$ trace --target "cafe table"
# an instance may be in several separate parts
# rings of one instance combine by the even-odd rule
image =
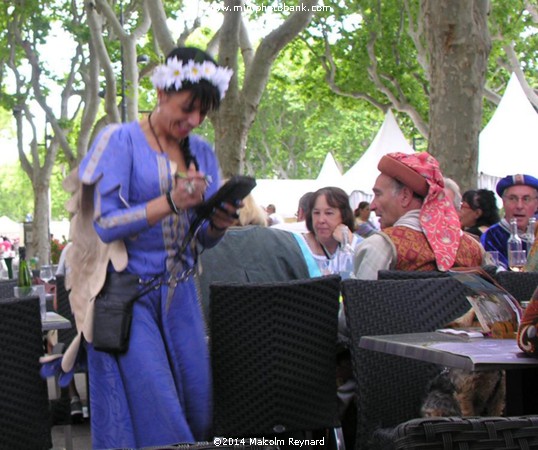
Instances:
[[[493,370],[506,370],[506,415],[538,414],[538,370],[538,358],[529,357],[520,350],[515,339],[494,339],[486,337],[472,338],[439,332],[367,336],[361,337],[359,348],[389,354],[436,364],[447,367],[472,371]]]
[[[46,331],[63,329],[68,329],[72,327],[71,321],[59,314],[53,311],[47,311],[45,317],[41,320],[42,326],[42,330],[46,332]],[[58,398],[60,391],[60,389],[56,375],[54,378],[54,387],[53,398]],[[64,432],[71,434],[70,426]],[[70,438],[67,438],[66,442],[70,442]]]
[[[55,312],[51,311],[47,311],[45,317],[42,321],[42,330],[47,331],[57,329],[68,329],[72,327],[71,322],[66,318]]]

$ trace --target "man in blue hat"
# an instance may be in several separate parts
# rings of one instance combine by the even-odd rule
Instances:
[[[507,268],[508,267],[507,246],[507,242],[510,235],[510,219],[515,218],[517,222],[518,234],[522,239],[523,247],[528,253],[531,248],[527,248],[527,243],[523,236],[526,232],[530,217],[534,216],[538,208],[538,179],[529,175],[518,174],[505,177],[499,181],[496,187],[497,194],[502,198],[505,215],[503,219],[498,223],[489,228],[481,237],[481,242],[486,251],[499,251],[499,261]]]

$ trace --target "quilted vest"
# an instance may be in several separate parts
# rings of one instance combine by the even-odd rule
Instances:
[[[414,230],[408,227],[400,226],[385,228],[383,232],[389,236],[396,248],[397,254],[397,260],[396,269],[408,271],[438,271],[434,254],[430,247],[423,232]],[[482,263],[482,250],[478,242],[467,234],[463,233],[457,253],[455,263],[453,267],[469,267],[480,266]]]

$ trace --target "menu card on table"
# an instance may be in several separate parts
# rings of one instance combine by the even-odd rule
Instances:
[[[469,288],[474,294],[467,297],[484,332],[498,338],[514,338],[518,328],[519,323],[521,319],[522,311],[517,300],[484,271],[480,268],[458,269],[449,272],[451,276]]]

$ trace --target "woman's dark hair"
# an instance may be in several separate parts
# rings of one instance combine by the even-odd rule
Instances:
[[[298,204],[298,208],[302,209],[304,217],[308,216],[309,214],[310,201],[312,197],[314,194],[314,192],[308,192],[301,196],[301,197]]]
[[[480,189],[478,190],[467,190],[462,196],[462,201],[466,202],[472,210],[480,209],[482,213],[476,222],[475,227],[494,225],[500,221],[499,209],[498,209],[494,192],[487,189]]]
[[[220,105],[220,101],[221,97],[219,89],[213,84],[207,80],[203,79],[196,83],[192,83],[186,80],[182,80],[182,86],[178,91],[173,85],[164,90],[168,93],[180,92],[186,90],[192,94],[190,107],[193,107],[196,101],[200,101],[200,110],[204,113],[217,110]],[[175,58],[182,62],[183,66],[191,60],[197,63],[201,63],[208,61],[218,66],[217,62],[207,53],[195,47],[179,47],[172,50],[166,57],[166,61]],[[181,141],[180,145],[187,167],[194,161],[197,170],[199,170],[198,162],[192,154],[190,150],[190,145],[188,136]]]
[[[370,203],[366,201],[361,201],[358,205],[354,212],[355,217],[359,217],[361,211],[368,207],[369,207]]]
[[[477,190],[466,190],[462,195],[462,202],[466,202],[472,210],[476,210],[478,207],[477,203],[475,202],[475,198],[477,194]]]
[[[306,227],[310,232],[314,232],[313,226],[312,213],[317,198],[324,194],[327,202],[331,207],[339,209],[342,217],[342,223],[347,226],[350,230],[354,230],[354,219],[353,212],[349,203],[348,195],[341,189],[337,187],[325,187],[316,191],[310,198],[309,211],[308,215],[306,217]]]
[[[200,101],[200,108],[202,112],[210,112],[218,109],[220,105],[220,101],[221,97],[219,89],[213,84],[207,80],[202,79],[194,84],[186,80],[182,80],[182,86],[178,91],[173,85],[164,90],[169,93],[180,92],[186,90],[190,91],[192,95],[192,100],[191,107],[195,101]],[[171,51],[166,57],[166,61],[175,58],[182,62],[185,65],[191,60],[197,63],[202,63],[207,60],[218,66],[217,62],[207,53],[195,47],[178,47]]]

